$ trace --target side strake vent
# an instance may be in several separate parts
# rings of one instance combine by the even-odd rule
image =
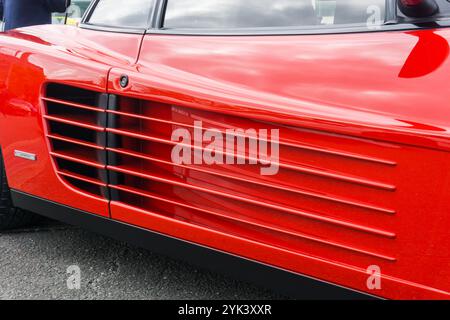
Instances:
[[[392,247],[397,236],[393,222],[396,215],[395,198],[397,189],[395,181],[391,178],[397,174],[397,146],[389,143],[382,144],[367,140],[292,127],[209,111],[120,96],[114,96],[114,108],[108,108],[109,124],[115,124],[106,128],[109,143],[114,141],[115,147],[108,143],[108,170],[110,181],[108,186],[114,206],[129,206],[155,214],[300,253],[305,253],[334,260],[337,252],[343,262],[363,266],[374,261],[391,264],[397,260]],[[195,140],[194,128],[197,121],[203,122],[202,130],[213,129],[223,133],[228,129],[280,129],[280,172],[273,176],[261,176],[260,167],[255,165],[187,164],[176,164],[172,162],[171,153],[176,142],[172,141],[171,135],[175,130],[186,129]]]
[[[395,224],[397,213],[397,183],[404,172],[400,171],[398,160],[404,148],[391,143],[379,143],[375,141],[294,127],[237,116],[121,96],[107,95],[57,84],[49,84],[43,99],[51,153],[60,177],[77,189],[112,201],[112,207],[123,206],[182,221],[195,225],[274,246],[293,252],[334,260],[366,268],[374,262],[389,265],[397,261],[395,247],[398,229]],[[262,176],[258,165],[224,165],[174,164],[170,155],[176,143],[171,137],[174,130],[185,129],[195,138],[194,129],[197,122],[202,122],[202,130],[213,129],[222,133],[229,129],[280,130],[280,170],[275,176]]]
[[[51,83],[47,85],[43,99],[47,133],[51,149],[50,152],[56,166],[57,174],[68,183],[78,189],[93,195],[107,198],[106,147],[106,137],[105,128],[107,124],[106,109],[109,97],[105,94],[64,85]]]

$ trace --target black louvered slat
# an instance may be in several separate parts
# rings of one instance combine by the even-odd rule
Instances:
[[[56,172],[65,182],[82,191],[96,196],[108,198],[106,164],[107,159],[106,150],[106,135],[107,115],[105,111],[107,107],[108,95],[99,92],[57,83],[51,83],[46,86],[45,94],[42,98],[44,106],[44,118],[46,122],[46,134],[51,146],[50,154],[56,166]]]

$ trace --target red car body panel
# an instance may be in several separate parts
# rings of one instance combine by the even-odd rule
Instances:
[[[450,65],[448,54],[449,29],[329,35],[265,36],[218,36],[128,35],[52,26],[23,29],[0,36],[0,128],[0,139],[11,188],[69,206],[291,271],[385,298],[450,299],[450,196],[449,90],[447,82]],[[46,83],[59,83],[119,96],[121,109],[114,112],[119,118],[117,128],[105,130],[124,139],[121,148],[106,147],[121,158],[120,164],[106,164],[105,169],[125,177],[121,184],[106,185],[121,195],[118,200],[109,201],[77,189],[57,174],[47,135],[43,96]],[[202,121],[205,129],[212,128],[223,131],[229,128],[280,129],[280,172],[273,176],[260,176],[258,166],[204,165],[183,166],[171,163],[172,131],[178,128],[193,130],[194,121]],[[367,268],[378,265],[382,273],[382,289],[369,290]],[[13,157],[16,149],[38,154],[35,163]],[[129,86],[123,88],[119,81],[125,73],[129,78]]]
[[[105,33],[100,39],[97,33],[76,28],[60,29],[41,27],[23,33],[12,31],[4,37],[8,38],[0,49],[2,53],[0,76],[0,98],[2,102],[1,114],[9,116],[1,119],[1,144],[8,167],[9,184],[11,188],[24,191],[69,206],[104,216],[108,216],[108,201],[90,196],[80,192],[57,177],[50,158],[48,142],[45,136],[44,123],[42,119],[42,103],[41,99],[44,83],[50,79],[100,92],[106,91],[108,73],[112,65],[131,65],[135,63],[138,55],[142,36],[122,34],[118,35]],[[17,149],[35,153],[40,161],[30,163],[23,159],[13,158],[13,153]],[[9,42],[9,46],[3,45]]]

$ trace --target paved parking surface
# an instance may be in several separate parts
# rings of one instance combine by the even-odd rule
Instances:
[[[0,234],[0,299],[278,299],[282,297],[253,285],[241,282],[210,272],[197,269],[185,263],[162,256],[69,226],[48,221],[35,228]],[[79,266],[81,273],[81,288],[77,290],[69,290],[67,284],[68,276],[66,269],[71,266]]]

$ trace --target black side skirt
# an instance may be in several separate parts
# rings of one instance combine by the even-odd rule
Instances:
[[[12,199],[15,206],[61,222],[81,227],[108,237],[150,250],[159,254],[183,260],[193,265],[227,275],[237,279],[257,284],[294,298],[305,299],[347,300],[352,299],[375,299],[369,295],[281,269],[192,243],[134,226],[95,215],[59,204],[17,191],[11,190]]]

